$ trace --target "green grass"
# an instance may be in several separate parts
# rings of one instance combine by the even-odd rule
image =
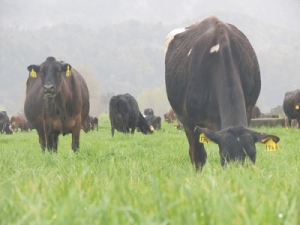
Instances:
[[[281,138],[279,151],[266,153],[264,144],[257,144],[257,161],[255,165],[248,163],[243,166],[235,164],[222,168],[220,164],[218,148],[215,144],[207,144],[208,160],[202,172],[197,174],[191,165],[188,152],[188,145],[184,132],[176,131],[171,124],[162,123],[163,130],[147,136],[138,133],[127,135],[116,132],[114,138],[111,137],[108,117],[100,116],[99,132],[81,133],[80,151],[75,155],[71,149],[71,135],[61,136],[57,154],[46,153],[42,155],[36,131],[26,133],[19,132],[13,135],[0,135],[0,224],[135,224],[204,224],[247,224],[268,224],[272,225],[281,224],[289,225],[300,224],[300,162],[299,131],[295,129],[275,128],[264,127],[258,130],[277,135]]]

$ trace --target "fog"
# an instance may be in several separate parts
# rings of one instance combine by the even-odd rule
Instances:
[[[188,1],[170,0],[161,1],[155,0],[128,1],[114,0],[107,1],[101,0],[91,0],[87,1],[73,0],[50,0],[46,1],[34,0],[1,0],[0,5],[0,110],[7,110],[10,115],[22,112],[25,95],[25,83],[28,75],[27,66],[31,64],[38,64],[44,61],[50,55],[70,63],[76,68],[80,68],[83,74],[87,79],[91,94],[91,110],[94,115],[107,111],[108,100],[112,94],[129,93],[137,97],[141,107],[153,107],[160,115],[169,108],[164,91],[164,40],[169,31],[175,28],[187,26],[210,15],[215,15],[224,22],[234,24],[247,36],[256,51],[261,70],[262,88],[257,104],[265,114],[282,103],[285,91],[300,89],[300,69],[300,0],[254,0],[240,1],[236,0],[210,1],[192,0]],[[150,99],[154,95],[158,99]]]

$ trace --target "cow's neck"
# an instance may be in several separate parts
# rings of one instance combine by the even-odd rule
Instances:
[[[221,129],[224,129],[233,126],[241,125],[247,127],[248,127],[245,102],[244,95],[240,81],[240,78],[238,77],[233,78],[234,74],[227,81],[223,83],[219,80],[216,90],[220,114],[221,125]]]

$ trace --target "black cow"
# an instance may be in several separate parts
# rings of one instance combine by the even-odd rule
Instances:
[[[88,88],[83,77],[67,63],[56,61],[55,57],[49,57],[40,65],[32,65],[28,66],[29,76],[27,80],[26,97],[24,107],[25,116],[31,125],[37,130],[39,136],[39,140],[43,153],[46,148],[57,152],[58,138],[59,134],[64,134],[72,133],[72,148],[75,153],[79,147],[79,140],[80,130],[82,125],[88,117],[89,109],[89,95]]]
[[[160,130],[161,128],[161,117],[159,116],[152,115],[148,115],[146,116],[145,117],[145,118],[148,124],[154,128],[156,130]]]
[[[259,65],[254,50],[245,35],[234,26],[222,22],[217,18],[212,16],[183,29],[177,29],[171,32],[166,38],[165,73],[166,88],[168,99],[178,118],[183,124],[189,144],[189,152],[191,160],[196,169],[202,168],[206,161],[207,155],[203,144],[199,142],[199,135],[203,133],[213,141],[219,145],[221,165],[230,160],[238,160],[243,162],[247,155],[255,164],[256,156],[255,142],[261,141],[265,142],[270,138],[277,143],[279,138],[271,135],[255,132],[247,128],[251,118],[251,111],[256,102],[259,95],[261,86]]]
[[[291,126],[292,119],[296,119],[298,123],[299,124],[300,124],[300,89],[297,89],[297,90],[286,92],[284,98],[283,104],[283,108],[284,112],[288,119],[288,120],[287,124],[290,128]],[[299,125],[298,127],[300,129]]]
[[[110,100],[109,105],[109,114],[111,125],[111,133],[113,137],[115,129],[120,132],[127,133],[131,132],[131,134],[134,134],[135,128],[138,127],[143,134],[147,134],[152,133],[152,129],[148,124],[146,120],[139,110],[138,104],[134,97],[127,93],[122,95],[113,96]]]
[[[154,111],[152,110],[154,109],[148,108],[144,110],[144,115],[147,116],[154,116]]]
[[[98,132],[98,118],[93,116],[91,116],[89,115],[87,120],[86,121],[83,125],[83,127],[82,125],[83,129],[86,133],[90,131],[91,130],[97,130]]]
[[[14,133],[13,132],[10,127],[10,121],[8,116],[6,112],[7,111],[0,111],[0,133],[10,134]]]
[[[260,107],[254,106],[252,110],[251,118],[253,119],[258,118],[260,117],[261,113],[259,108]]]

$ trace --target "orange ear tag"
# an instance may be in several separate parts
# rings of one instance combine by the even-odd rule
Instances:
[[[203,144],[209,144],[210,143],[210,139],[203,133],[201,133],[199,137],[199,142]]]
[[[67,77],[71,76],[70,66],[68,64],[67,66],[66,75]]]
[[[34,72],[33,67],[30,73],[30,77],[35,78],[37,77],[37,75],[35,71]]]
[[[266,147],[266,151],[275,151],[279,149],[279,145],[272,140],[272,138],[269,138],[267,142],[265,143]]]

